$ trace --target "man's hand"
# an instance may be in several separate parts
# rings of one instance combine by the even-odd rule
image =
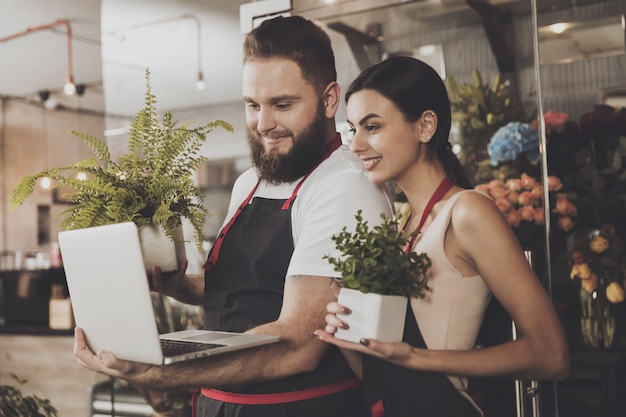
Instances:
[[[94,354],[87,346],[84,333],[82,329],[78,327],[75,330],[74,355],[82,366],[99,373],[113,377],[123,379],[135,384],[141,385],[147,371],[153,366],[151,365],[119,360],[110,352],[105,350],[100,350]]]

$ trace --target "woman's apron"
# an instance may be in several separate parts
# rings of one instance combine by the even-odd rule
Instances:
[[[205,267],[205,329],[241,332],[277,319],[281,310],[285,277],[294,247],[291,222],[291,209],[300,187],[309,174],[300,181],[289,200],[279,200],[253,197],[254,189],[242,204],[234,218],[225,226],[213,248],[218,252],[210,254]],[[330,348],[326,353],[316,370],[273,381],[234,387],[227,390],[202,389],[198,401],[198,416],[207,417],[263,416],[332,417],[365,416],[360,380],[356,379],[338,349]],[[341,143],[338,136],[326,152],[324,159],[330,155]]]
[[[480,414],[469,401],[460,394],[445,374],[439,373],[413,370],[367,355],[363,355],[363,376],[365,396],[369,417],[479,417]],[[407,308],[405,323],[403,342],[419,348],[427,348],[409,302]]]

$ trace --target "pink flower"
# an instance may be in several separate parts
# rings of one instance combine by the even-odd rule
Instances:
[[[507,200],[513,204],[516,204],[519,198],[519,194],[518,193],[514,191],[510,191],[507,196]]]
[[[517,228],[520,224],[520,220],[521,220],[517,211],[513,210],[506,214],[506,216],[507,222],[512,226]]]
[[[537,184],[531,190],[531,194],[533,198],[537,200],[542,198],[543,194],[543,191],[541,185]]]
[[[506,199],[504,198],[500,198],[496,200],[495,199],[495,203],[498,208],[502,213],[506,213],[510,211],[512,206],[510,202]]]
[[[562,189],[563,185],[558,177],[554,176],[548,176],[548,190],[551,191],[559,191]]]
[[[575,206],[567,198],[567,194],[563,193],[558,193],[557,198],[553,212],[559,214],[566,216],[577,216],[577,210]]]
[[[503,214],[510,225],[515,228],[520,226],[522,222],[537,225],[545,225],[545,210],[543,206],[543,189],[540,183],[532,177],[524,173],[520,178],[508,178],[506,182],[496,179],[488,183],[475,186],[476,190],[481,191],[490,196],[494,201],[499,210]],[[569,201],[567,193],[556,193],[555,206],[551,211],[557,215],[559,229],[568,232],[574,227],[573,217],[577,215],[577,208]],[[551,193],[562,189],[563,185],[558,177],[548,176],[548,188]]]
[[[502,198],[506,198],[507,194],[507,190],[505,188],[499,187],[495,187],[497,188],[492,188],[490,191],[493,198],[497,200],[498,199]]]
[[[529,191],[523,191],[523,192],[519,194],[518,203],[521,206],[525,206],[532,205],[534,200],[531,192]]]
[[[523,173],[520,179],[522,188],[529,190],[533,188],[536,184],[536,180],[532,177],[528,175],[525,173]]]
[[[507,180],[505,184],[506,188],[510,190],[511,191],[520,191],[522,187],[521,186],[521,180],[518,178],[512,178]]]
[[[560,229],[566,232],[568,232],[573,228],[574,224],[574,223],[571,217],[565,216],[561,216],[558,220],[558,224]]]
[[[519,216],[521,220],[528,221],[533,221],[534,219],[534,209],[532,206],[526,205],[527,206],[522,206],[518,211]]]
[[[488,183],[488,185],[489,189],[500,188],[504,187],[504,185],[503,181],[496,179],[492,180]]]

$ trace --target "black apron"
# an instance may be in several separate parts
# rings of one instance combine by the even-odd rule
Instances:
[[[226,226],[218,247],[219,258],[210,254],[205,269],[205,329],[242,332],[256,326],[277,320],[281,309],[285,276],[294,249],[292,236],[291,215],[292,205],[304,177],[289,200],[278,200],[255,197],[247,204],[248,199],[242,203],[240,212],[232,223]],[[198,398],[198,417],[241,417],[245,416],[264,417],[292,416],[297,417],[364,417],[365,413],[361,386],[338,349],[330,347],[315,371],[300,374],[278,380],[229,388],[225,391],[202,389],[202,394]],[[325,156],[330,155],[341,143],[338,136]]]
[[[366,402],[369,417],[477,417],[481,415],[466,398],[462,397],[445,374],[432,372],[411,370],[368,355],[363,355],[363,377]],[[419,348],[427,348],[409,302],[408,302],[405,323],[403,342]]]

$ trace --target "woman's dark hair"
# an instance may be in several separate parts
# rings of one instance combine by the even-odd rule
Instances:
[[[473,188],[472,184],[459,160],[452,151],[448,140],[451,126],[451,107],[446,87],[438,73],[427,64],[417,59],[406,56],[396,56],[387,59],[366,69],[352,82],[345,95],[346,103],[353,93],[366,89],[374,90],[393,102],[403,115],[404,119],[409,122],[415,122],[428,110],[433,111],[437,116],[438,122],[436,131],[431,140],[427,143],[429,157],[437,157],[443,165],[446,173],[455,184],[464,188]]]
[[[279,16],[264,21],[257,27],[247,34],[243,45],[244,63],[251,58],[285,58],[293,61],[300,67],[303,77],[321,94],[329,83],[337,80],[334,56],[329,36],[316,24],[299,16],[291,16],[287,17]]]

